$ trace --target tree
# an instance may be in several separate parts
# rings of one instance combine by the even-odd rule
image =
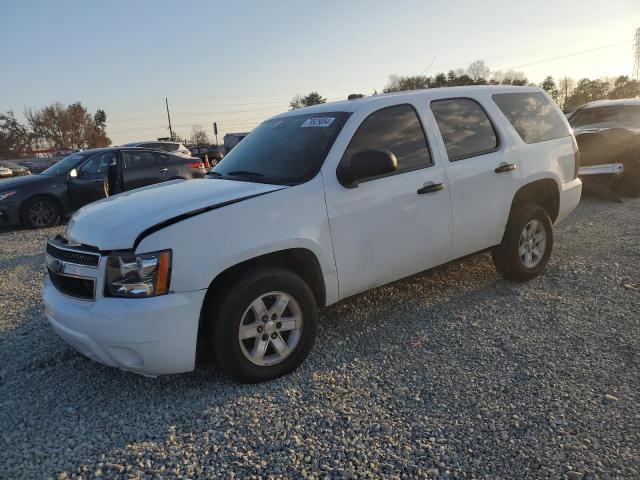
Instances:
[[[108,146],[111,142],[106,133],[106,113],[99,109],[93,117],[88,113],[86,108],[79,101],[68,106],[57,102],[37,110],[27,109],[25,113],[28,123],[37,142],[52,147],[65,147],[82,149]]]
[[[207,132],[200,126],[193,125],[192,132],[189,141],[191,144],[198,145],[207,145],[210,143]]]
[[[34,138],[32,132],[29,131],[28,127],[20,123],[15,117],[13,111],[8,111],[0,115],[0,156],[5,157],[17,157],[22,149],[31,148]]]
[[[566,109],[573,110],[588,102],[607,98],[611,86],[609,82],[604,80],[599,79],[591,80],[587,78],[582,78],[577,84],[563,106]]]
[[[541,88],[544,90],[558,103],[558,98],[559,92],[554,80],[551,76],[547,76],[541,84]]]
[[[390,75],[388,83],[383,90],[383,93],[387,93],[394,92],[412,90],[431,88],[431,78],[423,75],[407,76]]]
[[[640,81],[633,79],[629,79],[629,76],[623,75],[616,78],[614,82],[613,88],[608,94],[608,99],[615,99],[632,98],[640,96]]]
[[[489,77],[490,73],[490,69],[483,60],[476,60],[470,64],[467,68],[466,73],[475,83],[486,83]]]
[[[574,88],[575,82],[572,78],[566,76],[559,79],[558,85],[558,99],[557,101],[562,110],[566,110],[567,101]]]
[[[297,109],[314,105],[326,103],[326,98],[324,98],[317,92],[311,92],[305,96],[298,95],[293,98],[290,102],[290,106],[291,110]]]

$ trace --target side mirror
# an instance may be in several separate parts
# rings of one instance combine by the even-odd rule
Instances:
[[[338,179],[342,185],[348,188],[352,188],[357,186],[359,180],[386,174],[394,172],[397,168],[397,160],[395,156],[390,150],[373,149],[359,152],[353,155],[349,164],[339,168],[337,173]]]
[[[73,168],[69,173],[69,177],[72,178],[76,178],[78,176],[78,172],[77,169]]]

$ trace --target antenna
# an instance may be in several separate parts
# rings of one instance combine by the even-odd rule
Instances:
[[[174,135],[171,124],[169,109],[168,103],[168,99],[166,97],[165,100],[167,112],[169,126],[170,136],[171,140],[175,140]]]
[[[636,80],[636,81],[640,81],[640,28],[636,29],[635,38],[634,61],[634,66],[632,78]]]

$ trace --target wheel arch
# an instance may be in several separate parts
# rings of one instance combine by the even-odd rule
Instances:
[[[527,203],[534,203],[540,205],[548,214],[553,225],[558,217],[560,205],[560,190],[558,186],[557,181],[551,178],[541,178],[525,184],[516,192],[513,198],[509,214],[509,218],[517,208]]]
[[[20,204],[18,209],[20,217],[21,222],[23,221],[24,209],[27,203],[36,198],[42,197],[53,201],[58,207],[60,212],[61,220],[63,220],[66,214],[65,206],[61,200],[56,196],[50,193],[45,192],[43,193],[36,193],[24,199]]]
[[[198,329],[196,361],[208,363],[209,358],[204,358],[203,350],[203,343],[207,328],[206,319],[208,310],[217,300],[225,295],[227,289],[239,278],[254,270],[277,267],[289,270],[300,276],[307,284],[312,291],[319,307],[326,306],[326,288],[322,268],[316,255],[310,250],[306,248],[289,248],[264,254],[248,259],[229,267],[218,274],[210,283],[202,305]]]

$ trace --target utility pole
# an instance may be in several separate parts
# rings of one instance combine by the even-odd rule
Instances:
[[[170,117],[170,114],[168,105],[168,101],[167,97],[165,97],[165,101],[166,105],[168,120],[170,135],[171,140],[174,140],[174,135],[172,129]]]
[[[633,79],[640,82],[640,27],[636,31],[635,38],[634,61]]]

